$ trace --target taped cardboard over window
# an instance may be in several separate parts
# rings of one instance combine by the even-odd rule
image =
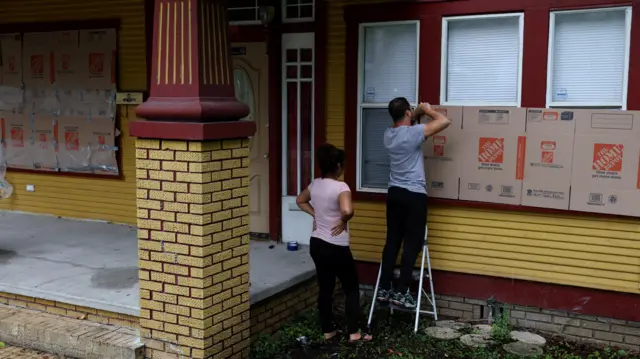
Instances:
[[[52,116],[34,115],[32,122],[32,134],[29,147],[30,155],[33,160],[33,168],[46,171],[52,171],[57,170],[58,164],[55,149],[55,145],[56,141],[54,137],[54,120]]]
[[[0,111],[21,111],[24,103],[23,93],[22,72],[22,38],[20,34],[2,34],[0,37]]]
[[[29,115],[5,112],[0,112],[0,132],[2,133],[3,141],[4,156],[7,166],[12,168],[33,169],[33,163],[30,151],[30,145],[29,141],[30,135]]]

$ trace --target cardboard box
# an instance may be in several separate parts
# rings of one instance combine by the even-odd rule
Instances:
[[[460,164],[462,153],[462,107],[455,107],[433,106],[434,110],[439,112],[448,117],[451,121],[451,125],[439,134],[429,137],[423,147],[425,162],[425,169],[428,187],[428,192],[430,197],[452,199],[458,199],[460,171],[461,166]],[[422,123],[428,123],[432,119],[426,115],[422,120]]]
[[[525,128],[526,110],[522,108],[499,107],[495,108],[483,107],[464,107],[463,112],[463,129],[462,134],[463,154],[460,184],[460,199],[465,200],[519,205],[521,200],[524,157],[526,142],[524,135]]]
[[[41,90],[51,88],[53,83],[52,60],[52,33],[25,33],[23,44],[23,80],[25,87],[25,91]]]
[[[54,133],[57,138],[57,154],[59,169],[64,172],[91,172],[90,159],[91,154],[89,145],[87,132],[88,120],[82,117],[64,116],[59,116],[54,125]]]
[[[574,143],[574,151],[571,182],[571,191],[570,210],[622,215],[640,216],[640,175],[639,171],[640,149],[640,112],[630,111],[598,110],[581,110],[575,112],[576,132]]]
[[[20,34],[2,34],[0,37],[0,111],[20,111],[24,102],[22,88],[22,38]]]
[[[80,38],[79,43],[80,52],[84,64],[81,68],[80,76],[83,83],[83,88],[90,89],[115,89],[116,81],[115,65],[116,63],[116,29],[100,29],[98,30],[82,30],[79,34]]]
[[[117,148],[115,142],[115,125],[114,121],[106,119],[94,119],[89,124],[87,132],[89,145],[91,150],[90,161],[91,167],[94,173],[98,174],[113,175],[118,175],[118,165],[116,157]]]
[[[532,108],[527,110],[526,137],[526,149],[524,175],[521,204],[526,206],[569,210],[569,204],[571,180],[571,169],[573,157],[574,144],[575,118],[573,110]]]
[[[5,159],[8,167],[12,168],[33,169],[33,163],[30,151],[30,147],[29,143],[30,139],[30,121],[28,115],[25,115],[16,113],[0,112],[0,126],[3,139],[2,143],[4,150]]]
[[[32,123],[33,127],[32,132],[32,137],[30,141],[30,154],[33,160],[33,167],[40,170],[47,170],[52,171],[57,169],[57,158],[55,150],[54,125],[54,119],[50,116],[43,116],[35,115]]]
[[[52,32],[54,61],[54,82],[60,91],[68,89],[77,89],[82,88],[82,82],[79,74],[79,70],[82,60],[78,42],[79,36],[79,31],[66,31]]]

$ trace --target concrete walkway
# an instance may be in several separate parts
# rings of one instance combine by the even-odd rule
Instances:
[[[57,217],[0,211],[0,291],[62,302],[130,315],[139,315],[138,292],[137,243],[136,229],[129,226],[98,222],[63,219]],[[273,245],[269,242],[252,241],[250,256],[251,303],[257,302],[312,277],[314,273],[314,266],[306,247],[294,253],[287,251],[285,245]]]

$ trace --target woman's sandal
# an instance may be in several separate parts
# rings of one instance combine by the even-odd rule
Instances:
[[[373,340],[373,337],[369,334],[358,333],[360,334],[360,338],[353,340],[350,337],[348,342],[352,344],[356,343],[361,342],[365,343],[370,342]]]

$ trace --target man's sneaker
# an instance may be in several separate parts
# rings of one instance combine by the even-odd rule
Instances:
[[[396,292],[390,300],[392,304],[409,309],[414,309],[416,306],[416,302],[408,290],[405,294],[397,293]]]
[[[392,294],[391,290],[379,289],[377,295],[377,301],[383,303],[388,303],[392,295]]]

